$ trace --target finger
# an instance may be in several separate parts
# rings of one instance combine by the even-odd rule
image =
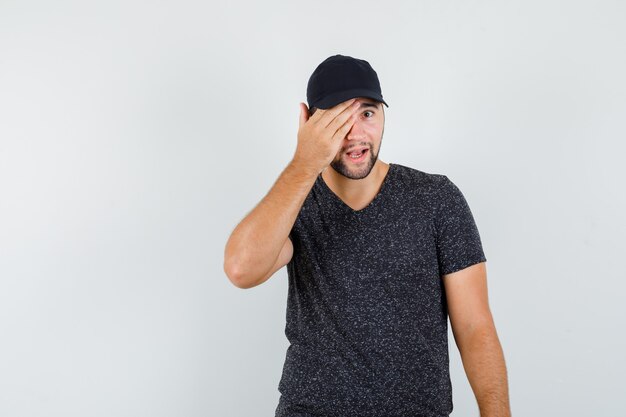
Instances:
[[[304,103],[300,103],[300,111],[299,126],[301,126],[306,123],[309,118],[309,110],[306,104]]]
[[[313,114],[311,114],[311,108],[307,109],[308,115],[308,120],[309,122],[314,124],[318,122],[316,121],[319,120],[326,110],[317,108]]]
[[[344,125],[349,119],[354,117],[356,121],[356,116],[360,111],[360,103],[357,99],[352,105],[348,107],[342,112],[334,118],[331,122],[327,127],[327,129],[331,130],[333,133]]]
[[[333,141],[337,141],[341,142],[346,136],[356,121],[357,119],[357,114],[353,114],[348,117],[348,119],[337,129],[332,138]]]
[[[331,108],[326,110],[322,115],[319,122],[322,126],[326,127],[332,122],[334,118],[348,109],[356,102],[356,98],[353,98],[338,104]]]

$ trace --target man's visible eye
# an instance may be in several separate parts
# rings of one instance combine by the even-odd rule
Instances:
[[[369,113],[372,115],[368,117],[369,116],[365,116],[369,118],[369,117],[373,117],[374,113],[371,111],[366,111],[362,114],[367,115],[365,114]]]

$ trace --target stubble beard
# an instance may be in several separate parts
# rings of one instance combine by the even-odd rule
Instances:
[[[357,180],[365,178],[370,174],[376,162],[380,149],[380,145],[378,151],[374,153],[373,149],[369,148],[368,153],[369,155],[361,166],[356,166],[352,167],[345,163],[343,158],[343,154],[340,154],[338,159],[334,160],[330,165],[337,173],[347,178]],[[381,139],[381,145],[382,143],[382,137]]]

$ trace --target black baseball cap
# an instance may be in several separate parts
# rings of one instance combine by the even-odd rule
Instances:
[[[344,101],[357,97],[367,97],[383,103],[389,107],[383,98],[379,80],[376,72],[367,61],[343,55],[338,54],[329,57],[319,64],[310,77],[307,86],[307,98],[309,109],[313,108],[328,109]]]

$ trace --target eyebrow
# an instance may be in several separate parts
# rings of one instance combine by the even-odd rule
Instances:
[[[360,108],[369,107],[379,108],[378,107],[378,105],[373,103],[367,102],[363,102],[360,104]]]

